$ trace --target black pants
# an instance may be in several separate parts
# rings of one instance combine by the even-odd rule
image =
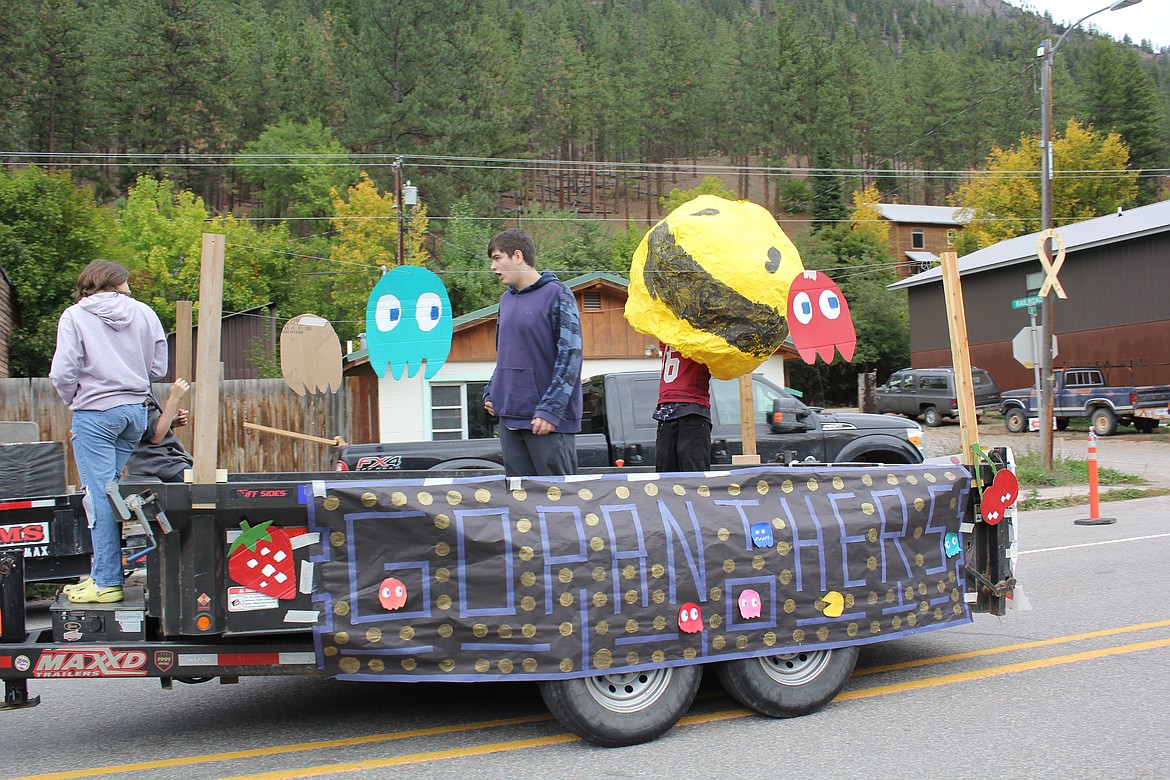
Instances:
[[[701,415],[693,414],[667,421],[659,421],[657,429],[655,467],[659,473],[682,471],[687,472],[709,471],[711,462],[711,421]]]

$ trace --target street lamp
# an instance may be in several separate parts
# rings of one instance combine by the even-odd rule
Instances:
[[[1052,66],[1055,52],[1067,35],[1087,19],[1105,11],[1115,11],[1138,4],[1142,0],[1116,0],[1110,4],[1082,17],[1067,28],[1052,46],[1047,38],[1042,42],[1036,54],[1041,58],[1041,98],[1042,102],[1041,129],[1041,231],[1047,231],[1053,227],[1052,190],[1053,181],[1052,164]],[[1054,292],[1050,290],[1043,300],[1041,323],[1041,383],[1039,388],[1041,449],[1042,464],[1045,471],[1052,472],[1053,443],[1052,431],[1054,396],[1054,382],[1052,361],[1053,315],[1053,300]],[[1044,252],[1049,252],[1046,238]]]

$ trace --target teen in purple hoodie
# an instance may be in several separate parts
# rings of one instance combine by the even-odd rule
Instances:
[[[105,492],[106,483],[119,477],[148,424],[145,402],[152,381],[161,379],[167,371],[167,341],[159,318],[150,307],[131,298],[126,269],[116,263],[97,258],[83,269],[77,281],[76,303],[65,310],[60,318],[50,377],[57,392],[72,411],[72,447],[85,495],[83,502],[88,516],[94,550],[91,577],[63,590],[73,603],[109,603],[122,601],[124,576],[121,561],[121,530]]]

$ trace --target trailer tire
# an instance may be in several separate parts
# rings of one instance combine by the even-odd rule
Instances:
[[[1027,419],[1022,409],[1018,407],[1013,407],[1004,412],[1004,418],[1005,426],[1010,433],[1019,433],[1024,431],[1027,426]]]
[[[1159,427],[1160,420],[1147,418],[1135,418],[1133,424],[1139,434],[1149,434]]]
[[[796,717],[820,710],[840,692],[852,674],[859,652],[856,646],[835,649],[792,652],[726,662],[717,665],[717,674],[726,691],[741,704],[760,714],[776,718]]]
[[[1066,431],[1069,425],[1070,418],[1064,417],[1060,417],[1055,419],[1055,426],[1058,431]]]
[[[652,741],[666,732],[678,721],[691,705],[702,677],[702,665],[674,666],[572,679],[540,682],[541,695],[550,711],[563,726],[587,741],[603,747],[620,747]]]
[[[1106,407],[1097,407],[1091,414],[1091,426],[1094,432],[1099,436],[1109,436],[1115,434],[1117,427],[1117,420],[1116,416],[1112,410]]]

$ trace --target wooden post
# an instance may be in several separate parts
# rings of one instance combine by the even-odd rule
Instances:
[[[175,360],[173,368],[173,375],[176,379],[181,377],[191,383],[193,378],[192,369],[192,341],[193,307],[192,301],[176,301],[175,347]],[[189,452],[192,447],[192,429],[189,425],[174,429],[176,435]]]
[[[193,421],[194,427],[194,483],[199,484],[213,484],[216,480],[216,471],[218,458],[217,447],[219,431],[219,394],[223,276],[226,236],[219,234],[204,233],[201,259],[200,308],[200,325],[197,342],[197,375],[194,387]]]
[[[733,456],[732,461],[733,465],[757,465],[761,462],[757,449],[752,375],[750,373],[739,377],[739,395],[741,419],[742,445],[742,455]]]
[[[940,259],[953,363],[960,426],[961,462],[970,468],[975,465],[973,448],[978,442],[978,432],[965,313],[956,252],[943,252]]]

